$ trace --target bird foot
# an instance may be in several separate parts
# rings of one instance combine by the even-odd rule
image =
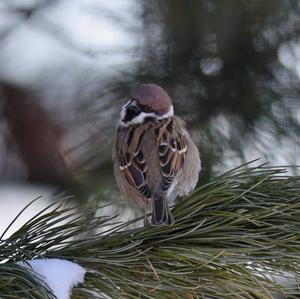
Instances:
[[[144,220],[144,227],[148,227],[151,226],[151,225],[147,217],[145,217]]]

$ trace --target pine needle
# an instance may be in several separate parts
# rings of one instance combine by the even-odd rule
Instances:
[[[129,229],[132,223],[138,222],[140,218],[124,223],[116,224],[114,229],[108,228],[115,221],[114,217],[94,217],[88,219],[75,208],[63,208],[61,200],[35,216],[8,238],[0,240],[0,298],[17,298],[18,294],[12,297],[14,285],[18,285],[17,292],[22,291],[22,298],[51,298],[49,291],[33,274],[22,270],[13,263],[17,261],[39,257],[62,258],[77,262],[87,269],[85,284],[75,288],[72,298],[197,298],[273,298],[275,293],[280,294],[286,298],[299,298],[300,291],[296,282],[300,274],[300,177],[287,175],[284,168],[261,165],[254,168],[251,163],[225,173],[198,189],[174,207],[173,211],[176,221],[175,225]],[[283,276],[283,272],[295,276],[295,285],[284,285],[273,278]]]

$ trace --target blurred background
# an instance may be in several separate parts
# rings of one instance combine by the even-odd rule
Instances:
[[[120,108],[127,100],[131,90],[140,83],[151,82],[161,85],[168,91],[174,102],[176,114],[185,119],[188,127],[201,152],[203,169],[198,184],[206,183],[211,177],[247,161],[260,157],[274,165],[300,165],[300,99],[300,0],[222,0],[149,0],[145,1],[131,0],[0,0],[0,225],[1,231],[25,204],[38,196],[43,196],[36,209],[50,202],[55,194],[74,195],[74,200],[91,203],[96,207],[104,202],[115,202],[113,210],[126,209],[128,219],[135,213],[119,196],[112,173],[111,153],[114,131],[119,115]],[[290,172],[300,173],[294,166]]]

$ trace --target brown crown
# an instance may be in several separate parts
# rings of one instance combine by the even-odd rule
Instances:
[[[142,84],[135,89],[132,94],[132,98],[136,100],[141,104],[149,107],[159,114],[160,115],[167,113],[172,105],[172,103],[171,99],[165,90],[161,87],[155,84]]]

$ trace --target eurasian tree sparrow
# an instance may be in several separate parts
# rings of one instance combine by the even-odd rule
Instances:
[[[141,84],[132,94],[129,100],[122,108],[120,115],[120,120],[117,127],[113,152],[114,172],[117,184],[122,195],[144,207],[144,225],[148,225],[147,212],[148,205],[152,205],[152,225],[167,224],[172,224],[174,220],[168,206],[177,198],[186,195],[195,188],[201,166],[199,152],[186,129],[183,121],[178,117],[174,116],[173,106],[170,97],[163,88],[154,84]]]

